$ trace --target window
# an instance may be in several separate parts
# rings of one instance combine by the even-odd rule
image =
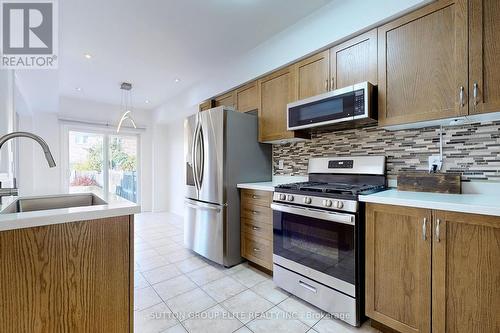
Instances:
[[[91,192],[106,200],[110,197],[119,197],[134,202],[138,202],[139,191],[138,182],[138,135],[122,135],[76,130],[68,130],[68,177],[67,181],[69,193]]]

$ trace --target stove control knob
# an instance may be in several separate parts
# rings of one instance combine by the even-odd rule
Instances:
[[[286,195],[284,194],[280,194],[279,197],[280,200],[286,200]]]
[[[310,197],[304,197],[303,202],[306,204],[311,204],[312,200]]]
[[[326,207],[332,207],[332,201],[328,199],[324,199],[326,200],[323,200],[323,205]]]
[[[294,196],[290,195],[287,195],[287,196],[286,200],[291,202],[292,201],[294,200]]]
[[[342,209],[344,207],[344,203],[341,201],[336,201],[335,203],[335,207],[338,209]]]

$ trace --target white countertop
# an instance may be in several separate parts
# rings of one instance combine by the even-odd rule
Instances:
[[[6,214],[0,214],[0,231],[10,230],[34,227],[63,223],[99,219],[127,215],[131,215],[141,212],[141,206],[134,203],[114,196],[107,199],[107,204],[89,206],[47,210]],[[0,204],[0,212],[7,207],[19,197],[4,197]],[[60,196],[67,196],[67,194],[57,195]]]
[[[271,181],[272,182],[263,182],[251,183],[247,183],[237,184],[238,189],[239,188],[246,189],[258,190],[267,191],[274,191],[274,187],[278,185],[279,184],[276,184]]]
[[[399,191],[395,189],[389,189],[389,190],[369,195],[359,196],[359,200],[364,202],[405,206],[430,209],[487,215],[500,216],[500,194],[447,194],[420,192],[413,192]]]
[[[309,177],[303,176],[273,176],[272,181],[265,182],[243,183],[237,184],[237,188],[257,190],[270,191],[274,191],[274,187],[283,184],[298,182],[307,181]]]

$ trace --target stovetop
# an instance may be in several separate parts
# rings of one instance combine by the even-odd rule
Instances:
[[[302,182],[279,185],[275,189],[275,191],[280,192],[299,194],[305,195],[327,197],[351,199],[357,200],[357,195],[365,195],[381,191],[386,189],[386,185],[364,184],[336,183],[332,182],[321,182],[310,181],[306,182]]]

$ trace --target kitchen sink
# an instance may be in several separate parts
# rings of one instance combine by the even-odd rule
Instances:
[[[108,204],[103,200],[94,194],[88,193],[83,193],[81,194],[77,194],[57,195],[21,198],[17,199],[0,212],[0,214],[20,213],[25,212],[39,211],[56,209],[78,207],[94,206]]]

